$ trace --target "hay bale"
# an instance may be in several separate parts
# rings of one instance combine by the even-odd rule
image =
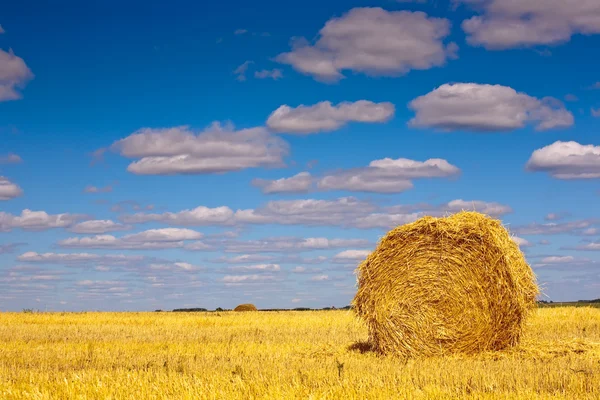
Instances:
[[[397,227],[382,238],[377,247],[357,268],[358,290],[353,302],[356,313],[365,321],[369,331],[369,339],[379,353],[406,356],[431,356],[458,353],[472,353],[488,350],[500,350],[517,343],[521,335],[525,317],[535,305],[538,288],[534,275],[518,246],[499,221],[477,212],[461,212],[445,218],[424,217],[413,223]]]
[[[244,311],[257,311],[257,309],[255,305],[251,304],[242,304],[235,307],[234,311],[239,311],[237,312]]]

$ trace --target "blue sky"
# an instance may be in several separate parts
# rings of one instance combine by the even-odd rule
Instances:
[[[246,301],[263,308],[342,306],[349,303],[355,292],[354,268],[388,229],[426,215],[440,215],[471,208],[499,217],[515,235],[544,288],[546,298],[555,301],[600,298],[600,142],[597,129],[600,115],[600,57],[592,50],[600,46],[600,6],[581,0],[569,4],[539,5],[537,1],[459,0],[455,1],[309,1],[293,5],[275,1],[208,3],[186,1],[20,2],[0,6],[0,309],[103,310],[141,310],[186,307],[231,307]]]

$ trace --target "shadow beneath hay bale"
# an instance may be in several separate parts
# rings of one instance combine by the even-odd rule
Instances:
[[[354,351],[359,352],[362,354],[369,353],[376,353],[376,349],[375,347],[371,342],[367,341],[358,341],[348,346],[348,350],[350,351]]]

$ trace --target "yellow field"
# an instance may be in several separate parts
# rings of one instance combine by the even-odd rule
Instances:
[[[483,354],[479,356],[406,360],[376,356],[359,343],[366,340],[366,330],[349,311],[217,313],[0,313],[0,399],[60,399],[64,398],[155,399],[260,399],[332,398],[339,399],[438,399],[442,398],[505,399],[600,399],[600,309],[584,308],[549,308],[537,310],[530,321],[525,338],[519,347],[505,352]]]

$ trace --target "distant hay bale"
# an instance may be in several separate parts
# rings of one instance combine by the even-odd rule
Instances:
[[[242,304],[235,307],[234,311],[257,311],[257,309],[255,305],[251,304]]]
[[[382,238],[377,247],[357,268],[358,290],[353,302],[357,314],[366,322],[373,347],[380,353],[404,356],[432,356],[456,353],[474,353],[487,350],[500,350],[516,344],[520,338],[526,316],[535,305],[535,299],[539,292],[535,277],[518,246],[499,221],[477,212],[460,212],[451,216],[442,218],[424,217],[413,223],[397,227]]]

